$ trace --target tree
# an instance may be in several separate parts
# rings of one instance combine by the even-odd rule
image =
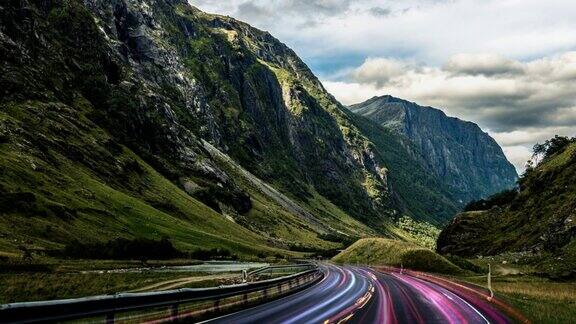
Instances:
[[[554,138],[547,140],[543,143],[537,143],[533,148],[533,159],[541,158],[540,161],[545,160],[555,155],[564,151],[569,144],[576,142],[576,138],[570,138],[563,136],[556,135]]]

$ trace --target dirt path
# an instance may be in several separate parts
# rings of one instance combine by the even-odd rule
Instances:
[[[509,266],[497,265],[495,265],[494,268],[494,273],[497,275],[503,276],[520,274],[521,272],[520,270]]]

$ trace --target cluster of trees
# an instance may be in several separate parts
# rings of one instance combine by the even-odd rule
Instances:
[[[432,250],[436,250],[436,241],[440,232],[438,228],[431,224],[426,222],[422,222],[416,221],[411,218],[404,215],[399,218],[396,224],[399,228],[403,230],[411,236],[415,240],[417,244],[428,248]]]
[[[543,143],[538,143],[533,147],[533,151],[532,160],[528,161],[528,169],[534,167],[533,162],[535,160],[540,161],[544,161],[557,154],[561,153],[571,144],[576,142],[576,137],[571,138],[563,136],[556,135],[554,138],[547,140]]]
[[[155,240],[143,238],[128,239],[122,238],[118,238],[104,242],[89,243],[73,242],[67,245],[62,251],[58,252],[59,255],[70,258],[97,259],[128,260],[140,260],[145,263],[148,260],[164,260],[178,258],[186,258],[200,260],[212,260],[216,259],[225,260],[237,260],[238,256],[227,249],[220,248],[204,249],[199,249],[189,252],[183,252],[175,248],[172,243],[168,238],[163,238],[159,240]]]
[[[305,252],[310,253],[308,257],[316,259],[321,259],[330,258],[334,256],[341,251],[338,249],[324,249],[316,247],[311,246],[303,245],[299,243],[289,245],[290,252],[291,251]],[[348,247],[344,246],[343,248]]]
[[[323,240],[329,241],[337,243],[341,243],[343,248],[345,248],[349,246],[355,242],[359,239],[359,237],[349,236],[347,235],[334,232],[331,232],[327,233],[322,233],[318,234],[318,238],[322,239]]]
[[[523,184],[538,164],[548,160],[554,156],[565,151],[568,146],[576,142],[576,137],[570,138],[569,137],[556,135],[555,137],[545,141],[545,142],[534,145],[533,150],[532,159],[527,162],[527,167],[525,173],[520,178],[518,182],[520,188],[509,189],[493,195],[488,198],[470,202],[464,207],[464,211],[470,211],[487,210],[495,206],[503,206],[511,204],[515,200],[519,193],[519,189],[523,189]]]
[[[495,206],[504,206],[510,204],[518,195],[518,191],[515,187],[514,189],[506,190],[495,194],[487,198],[469,202],[464,208],[464,211],[473,211],[488,210]]]
[[[106,259],[127,260],[131,259],[144,261],[150,259],[155,259],[160,260],[171,259],[185,256],[184,253],[176,249],[168,238],[163,238],[159,240],[155,240],[143,238],[128,239],[122,238],[119,238],[105,242],[88,243],[74,242],[67,245],[63,251],[64,256],[72,258],[101,259]]]

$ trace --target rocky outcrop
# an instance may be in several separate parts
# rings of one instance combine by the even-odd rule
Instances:
[[[430,170],[449,187],[454,196],[463,203],[488,196],[494,193],[513,187],[517,179],[517,174],[514,167],[507,160],[498,144],[486,133],[481,130],[476,124],[447,116],[440,110],[430,107],[423,107],[411,102],[389,96],[371,98],[365,102],[350,106],[352,111],[368,118],[387,128],[405,136],[420,149]]]

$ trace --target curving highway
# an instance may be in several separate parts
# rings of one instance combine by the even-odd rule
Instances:
[[[386,268],[377,269],[362,267],[322,265],[324,277],[319,283],[302,291],[258,306],[208,321],[207,323],[334,323],[342,322],[353,323],[495,323],[528,322],[522,315],[499,300],[491,299],[486,292],[473,287],[449,281],[443,278],[422,273]]]

